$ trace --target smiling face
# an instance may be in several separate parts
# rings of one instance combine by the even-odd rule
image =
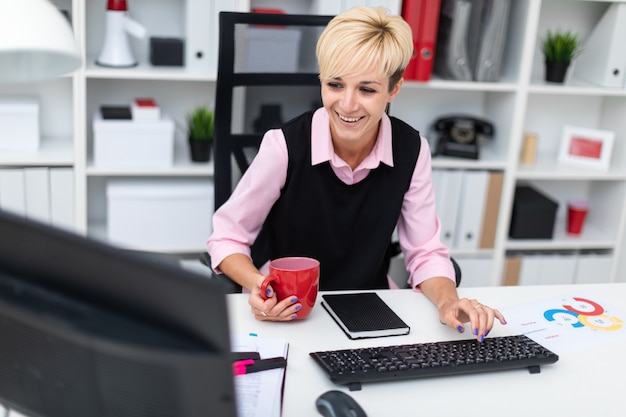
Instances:
[[[386,8],[354,7],[334,17],[321,34],[316,47],[316,55],[319,66],[322,89],[322,101],[329,116],[332,138],[336,153],[353,167],[361,161],[374,146],[380,122],[387,105],[393,100],[398,93],[402,84],[402,75],[413,53],[413,45],[411,27],[400,16],[387,14]]]
[[[377,137],[380,121],[388,104],[393,100],[400,90],[402,82],[401,80],[389,91],[389,77],[381,76],[377,71],[371,70],[366,72],[322,80],[322,89],[321,89],[323,105],[329,116],[331,133],[335,146],[349,146],[350,148],[367,147],[373,144]]]

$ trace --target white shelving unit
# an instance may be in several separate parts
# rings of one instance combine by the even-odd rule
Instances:
[[[129,15],[146,28],[147,36],[141,40],[130,38],[132,48],[139,63],[136,67],[125,69],[100,67],[94,63],[102,45],[106,4],[104,0],[81,0],[81,17],[88,29],[83,34],[85,65],[76,75],[84,89],[82,124],[77,135],[82,138],[84,153],[84,182],[81,210],[82,216],[76,220],[78,228],[92,237],[106,239],[107,222],[106,199],[106,187],[109,180],[115,178],[142,179],[157,182],[167,179],[184,179],[203,178],[212,182],[213,163],[191,163],[184,130],[185,116],[195,105],[205,104],[212,108],[215,92],[217,48],[215,44],[215,55],[208,68],[170,67],[155,67],[149,63],[148,37],[174,37],[186,40],[187,0],[134,0],[128,3]],[[175,136],[174,165],[170,168],[164,169],[125,168],[121,169],[96,167],[93,163],[93,133],[91,127],[91,117],[102,104],[117,105],[129,104],[135,97],[153,97],[158,103],[162,110],[173,118],[177,125]],[[209,0],[211,10],[222,6],[225,10],[244,11],[250,8],[246,1]],[[174,246],[165,251],[176,254],[199,253],[204,250],[204,242],[198,242],[197,246],[189,247]],[[207,24],[217,27],[217,14],[206,18]],[[171,213],[177,216],[184,216],[184,213]]]
[[[601,251],[611,253],[613,260],[609,281],[624,281],[626,247],[623,243],[626,217],[626,90],[592,86],[569,75],[563,86],[543,82],[543,58],[539,49],[539,40],[548,28],[573,29],[585,38],[612,2],[586,0],[514,0],[512,8],[500,81],[493,83],[457,82],[435,78],[425,83],[406,81],[390,112],[426,134],[432,121],[444,114],[465,112],[494,122],[496,135],[484,145],[479,161],[434,157],[434,169],[474,169],[503,171],[504,179],[494,249],[451,251],[454,256],[492,259],[488,283],[500,285],[507,254],[512,252],[557,251]],[[40,97],[42,142],[40,151],[31,155],[0,153],[0,167],[28,166],[73,167],[75,182],[76,231],[104,239],[106,227],[106,183],[111,178],[142,178],[158,181],[162,179],[206,178],[210,182],[213,174],[212,164],[194,164],[189,161],[183,130],[176,132],[175,165],[170,169],[101,169],[93,166],[91,118],[101,104],[127,104],[137,97],[154,97],[164,111],[181,123],[188,109],[199,103],[213,105],[216,77],[215,66],[205,69],[151,67],[149,63],[148,40],[132,40],[132,46],[140,65],[130,69],[107,69],[93,64],[102,44],[106,0],[54,0],[55,4],[70,11],[76,36],[85,59],[84,66],[70,76],[45,82],[20,86],[0,85],[0,94],[35,94]],[[512,240],[508,236],[515,185],[528,182],[560,201],[554,238],[548,240]],[[561,166],[556,162],[563,124],[610,130],[616,133],[610,171],[604,172]],[[148,36],[186,38],[187,3],[194,0],[130,0],[129,14],[147,28]],[[226,3],[228,10],[247,11],[253,7],[280,8],[289,13],[317,13],[325,7],[347,7],[358,3],[372,5],[383,3],[399,8],[400,2],[299,0],[204,0],[211,3],[212,15],[207,17],[207,24],[217,24],[217,9]],[[565,200],[573,196],[590,198],[592,207],[583,235],[576,239],[564,234]],[[534,132],[539,136],[537,162],[531,167],[518,164],[524,132]],[[198,253],[204,250],[204,242],[199,242],[196,248],[170,248],[173,254]]]

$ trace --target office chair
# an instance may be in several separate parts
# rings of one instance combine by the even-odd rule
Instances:
[[[303,33],[300,45],[306,45],[307,35],[311,38],[308,62],[315,62],[314,45],[317,39],[316,30],[320,32],[334,16],[220,12],[218,64],[215,103],[215,159],[214,163],[215,195],[215,209],[221,206],[229,197],[232,191],[232,167],[231,158],[233,156],[241,175],[247,170],[250,162],[246,156],[246,149],[257,150],[260,144],[264,131],[251,133],[233,133],[233,106],[235,102],[235,90],[248,87],[313,87],[319,89],[319,80],[317,66],[307,68],[307,59],[301,55],[299,61],[305,67],[302,72],[245,72],[241,71],[243,53],[236,48],[241,47],[245,32],[240,29],[252,26],[263,25],[298,28]],[[243,109],[239,108],[237,112],[241,113]]]
[[[236,90],[244,90],[248,87],[302,87],[319,89],[319,82],[317,66],[307,66],[307,60],[300,57],[299,63],[304,69],[298,72],[249,72],[242,68],[242,57],[245,57],[245,48],[237,49],[242,47],[246,29],[253,26],[264,25],[268,27],[298,28],[302,33],[301,46],[305,44],[307,34],[313,39],[309,42],[310,56],[308,62],[315,62],[314,47],[317,38],[315,30],[320,32],[334,16],[224,12],[219,13],[219,44],[217,77],[214,112],[215,116],[214,135],[214,177],[215,189],[214,204],[216,211],[229,197],[233,188],[233,170],[232,159],[236,164],[235,168],[240,176],[249,168],[250,161],[247,155],[258,149],[264,132],[244,133],[235,133],[233,126],[234,112],[240,117],[245,108],[244,103],[235,102],[238,97]],[[233,292],[241,292],[241,287],[222,275],[213,274],[213,278],[226,281]],[[210,258],[207,252],[200,255],[201,263],[210,267]],[[238,106],[236,113],[233,106]]]
[[[319,89],[320,84],[314,50],[318,35],[334,16],[219,12],[219,44],[217,77],[214,112],[215,116],[214,135],[214,171],[215,195],[214,206],[216,211],[229,197],[233,188],[233,168],[231,158],[235,160],[239,173],[243,176],[250,163],[245,151],[258,149],[264,132],[246,133],[235,133],[233,127],[233,119],[236,89],[264,86],[313,87]],[[286,27],[299,28],[303,33],[299,47],[309,46],[305,54],[300,54],[299,65],[304,68],[301,72],[249,72],[241,69],[242,51],[236,49],[242,46],[242,39],[246,31],[240,30],[253,25],[266,25],[270,27]],[[241,292],[241,287],[223,275],[212,273],[213,279],[223,280],[233,292]],[[391,244],[386,261],[388,266],[392,256],[400,254],[399,245]],[[202,253],[199,261],[211,268],[210,257],[208,253]],[[457,275],[457,287],[460,282],[460,267],[453,261]],[[242,114],[244,106],[239,102],[237,112]]]
[[[391,263],[392,259],[401,254],[399,242],[393,242],[389,245],[386,257],[387,270],[391,272]],[[462,272],[460,267],[456,260],[452,257],[450,257],[451,262],[454,269],[456,287],[460,286],[462,278]],[[395,285],[396,285],[400,288],[410,288],[407,282],[402,286],[395,280],[393,280]]]

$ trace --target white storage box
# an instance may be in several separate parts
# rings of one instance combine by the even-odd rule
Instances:
[[[37,97],[21,96],[23,97],[0,97],[0,151],[34,151],[38,150],[40,141],[39,116],[39,102]]]
[[[263,72],[292,73],[297,72],[299,55],[299,45],[301,36],[301,32],[296,29],[280,28],[266,28],[248,27],[246,33],[246,50],[245,71],[256,73]]]
[[[102,119],[101,113],[97,112],[93,121],[94,143],[94,166],[99,167],[128,167],[165,168],[173,166],[174,144],[174,132],[175,126],[173,120],[166,116],[157,121],[143,121]]]
[[[214,198],[213,183],[207,179],[187,180],[136,180],[114,179],[107,182],[108,239],[114,244],[134,249],[162,251],[200,251],[204,249],[207,240],[212,231],[212,221]]]
[[[131,113],[133,121],[159,121],[161,118],[161,110],[155,100],[150,98],[139,98],[135,99],[131,105]]]

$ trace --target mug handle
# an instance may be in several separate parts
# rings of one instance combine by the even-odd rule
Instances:
[[[266,293],[268,285],[272,283],[272,282],[276,282],[280,283],[279,278],[277,275],[268,275],[262,283],[260,287],[261,295],[261,296],[265,301],[267,298]]]

